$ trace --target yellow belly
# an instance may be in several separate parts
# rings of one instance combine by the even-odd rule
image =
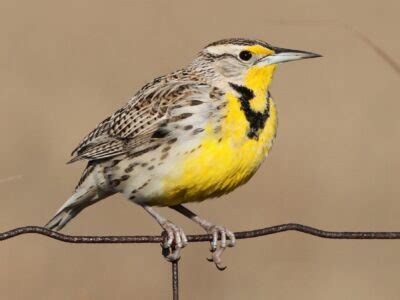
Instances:
[[[277,124],[277,113],[275,105],[270,98],[270,111],[268,120],[259,135],[258,139],[252,139],[247,136],[249,125],[241,109],[239,100],[232,95],[228,95],[227,115],[222,125],[219,137],[214,133],[212,124],[206,125],[205,135],[200,148],[194,152],[186,155],[176,167],[179,172],[175,175],[165,178],[163,185],[163,194],[160,199],[156,200],[156,205],[175,205],[187,202],[201,201],[212,197],[216,197],[231,191],[240,185],[248,181],[258,168],[268,153],[273,143],[276,134]]]

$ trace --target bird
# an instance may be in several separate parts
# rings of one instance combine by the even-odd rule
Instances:
[[[44,227],[57,232],[85,208],[117,193],[121,193],[130,201],[139,205],[151,215],[161,227],[165,237],[162,245],[167,261],[175,261],[180,258],[182,249],[189,243],[182,229],[156,211],[155,207],[169,207],[200,225],[212,237],[209,260],[215,264],[219,270],[223,270],[221,255],[227,247],[233,247],[236,243],[234,233],[224,226],[215,224],[199,216],[187,208],[184,204],[219,197],[246,183],[256,172],[271,150],[276,137],[278,122],[276,105],[270,94],[271,80],[278,64],[286,62],[319,57],[317,53],[276,47],[259,39],[231,38],[214,42],[205,46],[188,65],[166,75],[158,77],[146,84],[121,108],[98,124],[79,144],[72,153],[73,158],[68,162],[87,161],[87,165],[73,193]]]

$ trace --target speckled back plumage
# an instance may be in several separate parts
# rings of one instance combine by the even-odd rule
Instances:
[[[216,88],[212,88],[205,79],[204,72],[208,71],[207,68],[202,68],[201,64],[197,64],[189,68],[180,70],[165,76],[159,77],[144,86],[125,106],[103,121],[89,134],[82,140],[78,146],[71,154],[76,156],[68,162],[74,162],[82,159],[86,159],[90,161],[108,158],[135,151],[138,151],[147,144],[157,142],[169,135],[165,128],[167,123],[171,121],[177,121],[178,118],[184,119],[188,115],[175,116],[171,119],[174,109],[185,106],[193,106],[202,104],[206,99],[210,92],[216,93]]]

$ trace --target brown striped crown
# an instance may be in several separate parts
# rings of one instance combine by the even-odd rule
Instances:
[[[260,45],[269,49],[271,49],[271,45],[261,40],[255,39],[235,38],[230,38],[228,39],[224,39],[217,41],[214,42],[206,46],[206,48],[208,47],[222,45],[240,45],[247,46]]]

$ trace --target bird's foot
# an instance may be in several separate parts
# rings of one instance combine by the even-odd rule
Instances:
[[[161,225],[164,230],[162,233],[164,240],[161,244],[162,248],[162,253],[168,262],[178,261],[180,257],[180,253],[181,249],[185,247],[188,243],[187,238],[183,230],[170,221],[166,221]]]
[[[212,225],[205,229],[208,233],[212,235],[213,238],[211,242],[211,246],[210,250],[212,254],[211,258],[207,258],[207,260],[214,263],[218,269],[218,270],[222,271],[226,269],[226,266],[222,266],[222,262],[221,257],[226,247],[234,247],[236,242],[234,233],[228,230],[224,227],[219,225]],[[220,237],[220,242],[218,241]]]

